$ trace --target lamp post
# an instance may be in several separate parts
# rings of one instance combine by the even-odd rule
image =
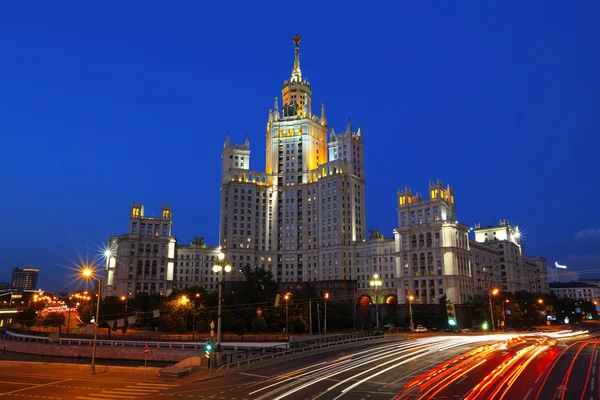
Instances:
[[[120,300],[125,302],[125,311],[127,314],[128,306],[128,296],[121,296]]]
[[[213,266],[213,271],[218,273],[218,311],[217,334],[216,351],[220,352],[221,332],[221,323],[222,295],[222,291],[223,271],[229,273],[231,270],[231,266],[224,262],[225,256],[222,252],[219,252],[218,257],[218,261]]]
[[[379,328],[379,313],[378,302],[377,293],[378,287],[382,286],[382,282],[379,278],[379,276],[376,272],[373,276],[373,278],[369,283],[371,287],[374,287],[375,291],[375,296],[376,316],[376,328]]]
[[[194,301],[193,315],[193,319],[192,336],[192,340],[195,340],[195,331],[196,327],[195,323],[195,319],[197,311],[196,303]],[[195,295],[196,301],[200,298],[200,293],[196,293]]]
[[[494,318],[493,314],[492,301],[492,296],[494,296],[498,294],[499,293],[499,289],[495,288],[491,290],[489,297],[489,301],[490,313],[491,317],[492,331],[495,332]]]
[[[414,300],[414,296],[413,295],[409,295],[408,299],[409,301],[409,306],[410,324],[410,330],[413,330],[414,326],[413,322],[412,305],[412,301]]]
[[[91,375],[95,375],[95,360],[97,341],[97,336],[99,313],[99,308],[101,297],[101,289],[102,283],[98,278],[94,276],[94,271],[89,267],[84,267],[82,271],[83,278],[93,279],[97,282],[98,288],[97,303],[96,310],[96,314],[94,322],[94,335],[92,353],[92,357],[91,361],[90,370]]]
[[[286,316],[285,328],[285,332],[287,335],[289,331],[288,320],[288,302],[290,298],[290,293],[286,293],[284,296],[284,298],[286,305],[286,310],[285,308]]]
[[[324,314],[324,333],[326,336],[327,332],[327,300],[329,299],[330,295],[329,291],[324,294],[324,303],[325,307]]]
[[[503,302],[502,303],[502,307],[503,319],[504,325],[503,330],[505,330],[506,324],[506,315],[505,304],[511,303],[509,302],[511,301],[507,299]]]

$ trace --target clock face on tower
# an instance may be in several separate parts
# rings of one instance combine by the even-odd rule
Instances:
[[[290,103],[289,105],[285,106],[284,111],[284,116],[293,116],[297,115],[297,105],[294,101],[294,103]]]

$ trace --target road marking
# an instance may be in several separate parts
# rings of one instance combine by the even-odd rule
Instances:
[[[270,377],[262,375],[247,373],[239,372],[238,374],[252,377],[256,377],[266,379]]]
[[[595,380],[593,376],[590,383],[591,389],[589,390],[594,391],[594,382]]]
[[[153,386],[169,388],[172,387],[178,387],[179,385],[168,384],[156,383],[138,383],[135,385],[142,386]]]
[[[28,390],[48,386],[59,383],[70,381],[73,380],[70,378],[49,383],[37,385],[29,387],[8,392],[3,392],[5,393],[0,394],[0,397],[5,395],[12,394]]]
[[[530,388],[523,399],[524,400],[526,400],[532,391],[533,389],[534,388]]]
[[[118,392],[104,391],[106,392],[98,393],[91,393],[88,395],[92,396],[96,396],[104,398],[104,397],[113,398],[131,399],[135,399],[137,397],[127,396],[123,396],[123,394]]]
[[[78,396],[80,397],[75,397],[75,399],[84,400],[107,400],[104,398],[92,397],[82,396]]]
[[[0,381],[0,384],[5,383],[5,384],[22,385],[35,385],[35,383],[28,383],[18,382],[4,381]]]
[[[458,384],[462,382],[463,381],[469,377],[466,375],[464,375],[461,379],[456,382],[456,384]]]
[[[116,390],[124,392],[141,393],[154,393],[159,392],[159,390],[149,389],[139,388],[141,389],[131,389],[123,388],[120,388],[116,389],[110,389],[112,390]]]
[[[535,379],[534,383],[537,384],[539,380],[540,380],[544,373],[545,372],[541,372],[538,376],[536,380]]]

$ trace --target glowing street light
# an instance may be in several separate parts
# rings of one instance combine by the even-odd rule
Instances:
[[[382,286],[382,282],[379,278],[379,276],[376,272],[373,276],[373,279],[369,282],[370,286],[374,288],[375,290],[375,296],[376,316],[376,328],[379,328],[379,317],[378,300],[377,295],[378,287]]]
[[[498,288],[493,288],[490,293],[489,297],[489,301],[490,313],[491,317],[492,331],[495,332],[495,328],[493,312],[492,303],[492,296],[498,295],[500,291]]]
[[[102,283],[99,278],[94,275],[93,269],[86,265],[81,271],[82,276],[87,279],[93,279],[97,282],[98,288],[97,304],[96,309],[96,314],[94,322],[94,338],[93,343],[92,356],[90,368],[90,373],[95,376],[95,360],[97,341],[98,322],[99,316],[99,309],[101,298],[101,289]]]
[[[286,334],[289,334],[288,317],[288,302],[290,298],[290,293],[286,293],[284,296],[284,298],[286,305],[286,319],[285,330]]]
[[[324,295],[324,333],[326,336],[327,332],[327,301],[330,297],[330,293],[328,292],[327,291]]]
[[[543,304],[544,303],[543,299],[538,299],[537,303],[538,301],[538,304]]]
[[[412,330],[414,326],[413,322],[412,307],[412,301],[414,301],[414,297],[413,295],[409,295],[408,299],[409,301],[409,306],[410,324],[410,329]]]

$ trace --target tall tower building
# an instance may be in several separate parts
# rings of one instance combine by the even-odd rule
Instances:
[[[365,188],[362,133],[360,126],[355,132],[349,120],[345,131],[338,133],[329,131],[323,102],[320,117],[312,113],[312,90],[310,84],[302,74],[300,67],[299,45],[301,38],[297,36],[293,38],[295,54],[291,77],[283,82],[282,104],[275,98],[273,108],[269,111],[266,129],[266,159],[265,172],[250,170],[250,152],[248,139],[242,144],[232,144],[227,134],[222,155],[222,176],[221,199],[220,244],[236,271],[248,265],[270,269],[278,282],[356,279],[357,270],[352,264],[354,243],[365,240]]]
[[[473,292],[473,282],[471,276],[468,228],[456,220],[455,200],[453,190],[449,185],[445,188],[442,181],[429,183],[429,199],[423,199],[420,193],[413,194],[408,187],[398,192],[398,226],[395,231],[396,247],[396,264],[399,302],[406,303],[409,295],[413,295],[416,302],[423,304],[437,303],[442,296],[453,303],[464,303]]]

